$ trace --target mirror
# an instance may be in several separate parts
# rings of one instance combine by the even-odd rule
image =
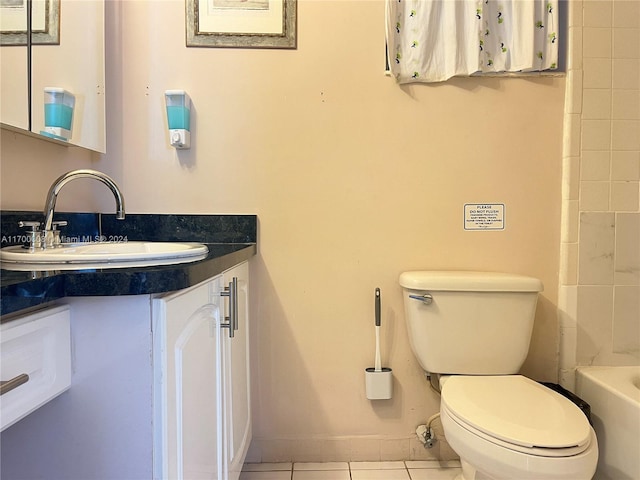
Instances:
[[[2,24],[2,45],[1,82],[2,106],[0,112],[0,118],[3,128],[25,130],[48,140],[82,147],[102,153],[106,152],[105,111],[104,30],[104,0],[0,0],[0,17],[5,17],[5,11],[13,12],[17,21],[9,26]],[[45,87],[53,87],[71,92],[75,98],[71,132],[67,141],[54,140],[40,133],[45,133]],[[25,21],[28,1],[32,1],[32,45],[26,45],[26,28],[17,22]]]

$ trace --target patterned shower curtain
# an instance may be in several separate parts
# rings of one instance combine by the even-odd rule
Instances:
[[[439,82],[455,76],[467,76],[477,72],[525,72],[557,69],[558,54],[558,0],[386,0],[386,30],[389,68],[399,83],[422,82]]]

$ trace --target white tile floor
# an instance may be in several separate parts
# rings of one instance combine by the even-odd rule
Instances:
[[[454,480],[461,470],[459,461],[440,462],[436,461],[394,461],[390,462],[337,462],[315,463],[277,463],[245,464],[239,480]]]

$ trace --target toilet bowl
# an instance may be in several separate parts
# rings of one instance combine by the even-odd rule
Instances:
[[[457,376],[442,378],[441,418],[447,441],[460,457],[463,464],[461,480],[493,479],[498,480],[589,480],[596,468],[598,453],[596,436],[586,417],[578,407],[561,395],[523,376]]]
[[[400,274],[399,282],[403,289],[404,307],[410,346],[418,362],[431,379],[440,378],[441,394],[440,415],[446,440],[461,459],[462,472],[457,480],[590,480],[595,472],[598,455],[596,436],[583,412],[564,396],[532,380],[517,374],[527,357],[534,321],[538,294],[543,288],[541,280],[520,275],[490,272],[443,271],[411,271]]]

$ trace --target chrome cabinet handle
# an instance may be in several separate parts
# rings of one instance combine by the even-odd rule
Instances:
[[[409,298],[421,301],[426,305],[430,305],[433,301],[433,299],[432,295],[427,293],[428,294],[420,295],[409,295]]]
[[[238,298],[238,278],[234,276],[231,283],[230,281],[230,287],[232,292],[232,296],[230,298],[230,315],[234,326],[234,330],[238,330],[239,326],[238,317],[238,309],[239,305]]]
[[[23,384],[29,381],[29,376],[26,374],[21,374],[9,380],[5,381],[0,381],[0,395],[3,395]]]
[[[230,284],[219,294],[223,297],[229,297],[229,316],[225,316],[225,319],[228,323],[220,325],[223,328],[229,328],[229,337],[234,338],[234,333],[238,328],[238,302],[237,277],[233,277],[232,281],[228,283]]]

